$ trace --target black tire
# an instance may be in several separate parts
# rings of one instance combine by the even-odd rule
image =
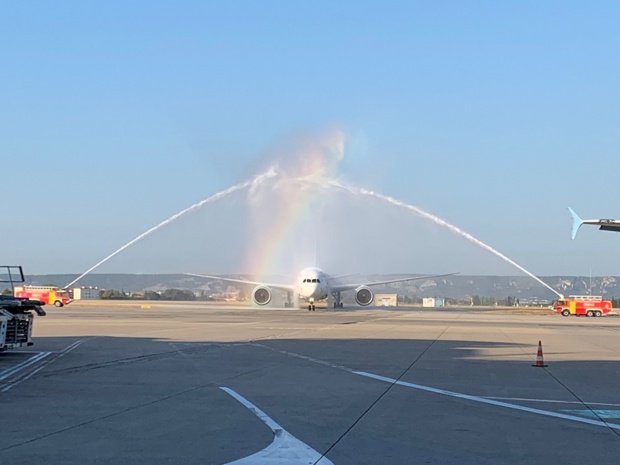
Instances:
[[[565,309],[560,313],[564,316],[567,317],[571,314],[570,313],[569,310]]]
[[[308,311],[312,311],[312,306],[310,305],[308,305]]]
[[[595,311],[594,313],[596,317],[600,317],[602,316],[602,312],[599,310]]]
[[[586,313],[586,317],[593,317],[594,315],[593,311],[589,310]]]
[[[62,302],[57,300],[57,301],[54,302],[54,306],[58,307],[62,307],[63,305],[63,303]]]

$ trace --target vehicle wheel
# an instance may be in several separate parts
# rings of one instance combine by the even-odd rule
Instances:
[[[564,309],[561,313],[563,316],[568,317],[570,314],[570,312],[566,309]]]
[[[595,316],[598,317],[602,316],[602,312],[600,311],[595,311]]]
[[[586,316],[589,317],[593,317],[594,315],[593,311],[589,310],[586,312]]]
[[[312,306],[310,305],[308,305],[308,311],[312,311]]]
[[[54,302],[54,305],[57,307],[61,307],[63,306],[62,302],[57,300],[57,301]]]

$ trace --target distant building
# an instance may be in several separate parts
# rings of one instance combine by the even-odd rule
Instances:
[[[374,306],[398,307],[398,294],[375,294],[374,301]]]
[[[433,297],[429,298],[423,298],[423,307],[442,307],[446,304],[443,298],[436,298]]]
[[[73,300],[94,300],[100,298],[100,289],[96,287],[78,287],[72,289],[73,296]]]

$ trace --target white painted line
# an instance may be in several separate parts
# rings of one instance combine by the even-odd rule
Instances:
[[[347,367],[335,364],[325,361],[296,353],[283,350],[273,349],[266,345],[258,343],[252,343],[252,345],[268,349],[282,354],[319,364],[345,371],[355,373],[354,370]]]
[[[321,454],[286,431],[265,413],[246,399],[231,389],[226,387],[219,387],[224,391],[250,410],[270,428],[274,434],[274,440],[268,447],[254,454],[244,458],[230,462],[226,465],[303,465],[332,465],[334,464]]]
[[[29,354],[38,354],[42,352],[40,351],[32,350],[14,349],[12,350],[7,350],[1,353],[5,355],[11,354],[9,355]]]
[[[45,364],[43,364],[43,365],[37,368],[30,372],[25,376],[18,379],[12,383],[7,384],[1,391],[1,392],[5,392],[9,391],[12,387],[19,385],[20,383],[29,379],[35,374],[39,371],[44,368]]]
[[[615,419],[620,419],[620,410],[591,410],[585,409],[583,410],[563,410],[563,411],[579,415],[587,416],[588,417],[593,418],[608,419],[606,418]]]
[[[224,391],[234,398],[251,411],[269,427],[274,433],[278,430],[282,430],[284,429],[261,410],[250,402],[230,388],[224,387],[219,387]]]
[[[440,389],[422,385],[400,381],[395,379],[360,371],[356,371],[352,369],[321,360],[291,352],[275,349],[263,344],[254,343],[253,345],[265,348],[286,355],[342,370],[354,374],[381,381],[443,395],[460,398],[472,401],[526,412],[551,417],[598,426],[607,427],[614,429],[620,430],[620,425],[601,421],[590,420],[585,418],[548,411],[494,400],[490,397],[485,397],[469,395]],[[596,405],[593,403],[585,403],[588,405]]]
[[[39,367],[37,367],[31,371],[19,377],[12,382],[10,382],[3,387],[0,392],[7,392],[12,388],[31,378],[35,374],[41,370],[50,363],[70,352],[79,346],[87,340],[85,339],[81,339],[71,344],[61,351],[54,354],[54,356],[47,360],[44,360]],[[37,362],[43,359],[45,357],[41,357],[33,363],[31,363],[27,366],[33,366]],[[45,352],[46,356],[50,355],[52,352]]]
[[[569,401],[546,399],[518,398],[510,397],[503,397],[483,396],[479,396],[487,399],[502,400],[520,401],[529,402],[550,403],[573,404],[584,405],[603,406],[616,407],[620,407],[620,404],[614,403],[608,403],[580,401]]]
[[[75,342],[64,349],[60,352],[60,356],[61,356],[69,352],[70,352],[82,344],[86,341],[86,339],[82,339]]]
[[[365,372],[361,372],[355,371],[354,373],[358,375],[389,383],[420,390],[481,403],[522,411],[555,418],[604,427],[620,430],[620,425],[600,421],[592,420],[581,417],[533,408],[494,400],[482,397],[469,395],[406,382]]]
[[[51,352],[39,352],[39,353],[22,362],[15,366],[0,372],[0,381],[3,380],[35,363],[51,354]]]

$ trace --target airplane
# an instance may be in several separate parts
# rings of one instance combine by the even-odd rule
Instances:
[[[341,293],[350,290],[355,290],[355,301],[361,306],[368,306],[374,301],[374,294],[370,287],[379,285],[448,276],[454,275],[458,273],[410,277],[363,283],[349,283],[345,284],[335,282],[346,276],[331,277],[320,269],[315,267],[306,268],[300,272],[294,284],[265,283],[203,274],[185,273],[185,275],[219,280],[236,283],[254,285],[256,286],[252,292],[253,301],[258,305],[263,306],[269,304],[272,298],[272,289],[285,291],[289,294],[284,307],[293,307],[292,296],[296,295],[302,300],[308,303],[308,311],[315,311],[315,302],[325,300],[331,294],[334,299],[334,308],[344,308],[341,299]]]
[[[571,214],[573,219],[573,223],[571,239],[575,239],[578,231],[582,224],[595,225],[600,226],[599,230],[604,230],[620,232],[620,220],[612,219],[604,219],[582,220],[569,206],[568,209]]]

